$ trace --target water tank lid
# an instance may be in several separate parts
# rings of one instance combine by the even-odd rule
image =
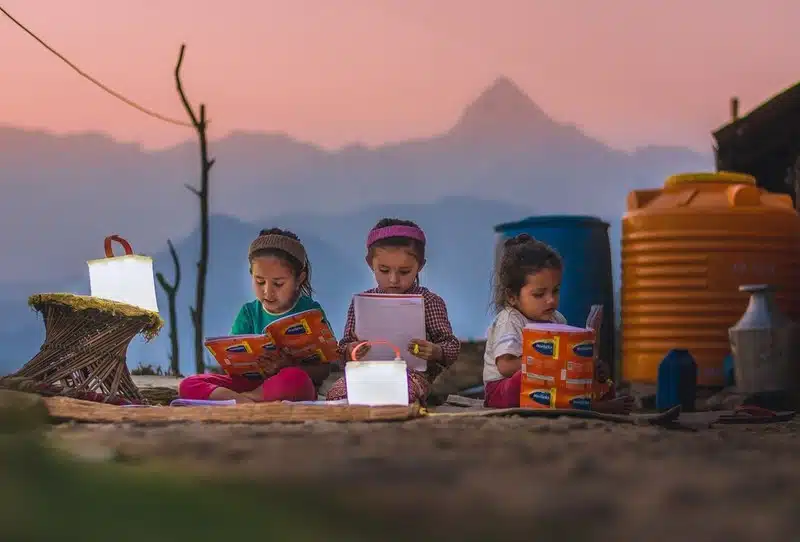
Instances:
[[[494,227],[495,232],[500,233],[509,230],[523,229],[529,227],[609,227],[608,223],[597,217],[581,215],[542,215],[538,216],[531,216],[518,221],[499,224]]]
[[[753,176],[742,173],[726,171],[721,171],[717,172],[705,172],[677,174],[669,177],[664,184],[665,188],[673,187],[688,184],[702,183],[707,184],[711,183],[716,184],[740,184],[756,186],[756,180]]]

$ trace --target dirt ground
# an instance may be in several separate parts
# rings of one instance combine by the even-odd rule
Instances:
[[[800,518],[795,511],[800,498],[799,421],[753,426],[720,426],[692,431],[565,419],[545,420],[513,418],[429,418],[406,422],[349,424],[319,423],[249,426],[237,425],[181,424],[146,428],[122,425],[63,424],[53,427],[48,434],[53,443],[87,459],[127,463],[166,462],[205,476],[239,475],[265,482],[313,483],[322,492],[348,495],[359,512],[382,517],[389,523],[416,521],[428,532],[418,540],[504,539],[509,540],[673,540],[677,536],[699,541],[793,540],[800,532]]]

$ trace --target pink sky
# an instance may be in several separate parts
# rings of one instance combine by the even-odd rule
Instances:
[[[83,69],[146,107],[185,120],[173,83],[172,72],[181,42],[186,42],[185,81],[191,100],[207,102],[215,138],[235,129],[287,132],[298,138],[332,147],[358,141],[373,144],[434,134],[451,126],[464,106],[499,74],[510,76],[554,119],[579,125],[587,133],[621,149],[649,143],[687,145],[707,152],[711,146],[710,131],[727,121],[730,96],[738,95],[745,111],[800,79],[800,49],[796,42],[796,24],[800,19],[798,0],[604,0],[227,0],[222,2],[205,0],[3,0],[2,6]],[[151,147],[164,146],[193,136],[190,131],[150,118],[112,98],[74,72],[5,18],[0,16],[0,123],[64,132],[98,130]]]

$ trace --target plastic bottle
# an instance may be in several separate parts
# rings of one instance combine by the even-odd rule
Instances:
[[[683,411],[690,412],[695,410],[697,374],[697,365],[693,357],[687,349],[671,349],[659,364],[657,378],[656,407],[661,411],[680,405]]]

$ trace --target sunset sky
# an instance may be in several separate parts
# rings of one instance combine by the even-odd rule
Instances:
[[[185,83],[192,100],[206,102],[216,138],[236,129],[284,132],[331,148],[354,142],[373,144],[435,134],[451,126],[464,106],[499,75],[510,76],[554,119],[579,125],[585,132],[621,149],[652,143],[690,146],[705,152],[711,148],[710,131],[729,120],[729,97],[738,95],[745,111],[800,79],[800,48],[797,44],[798,0],[389,0],[253,0],[0,0],[0,5],[73,62],[114,89],[163,114],[185,120],[171,75],[181,42],[186,42]],[[189,130],[152,119],[114,99],[85,80],[4,17],[0,15],[0,124],[65,132],[95,130],[158,148],[193,136]]]

